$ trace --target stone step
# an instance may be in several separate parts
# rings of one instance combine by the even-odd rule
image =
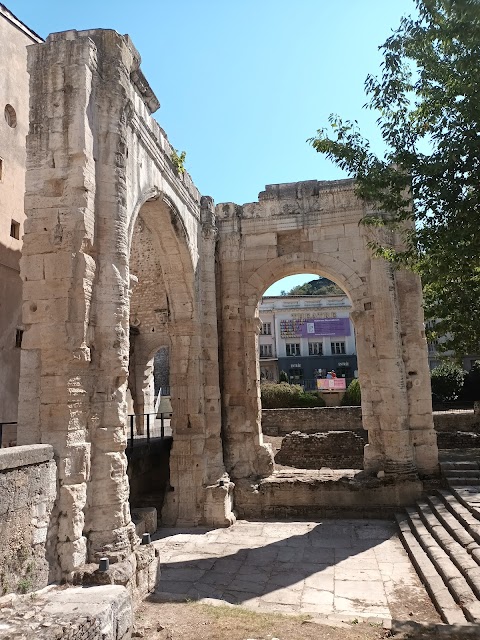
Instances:
[[[461,573],[444,550],[427,529],[418,510],[414,508],[406,508],[411,529],[420,544],[429,557],[447,587],[450,591],[454,599],[462,608],[467,618],[471,620],[468,616],[464,606],[477,602],[477,598]]]
[[[464,486],[452,487],[452,492],[459,502],[465,506],[480,522],[480,490],[477,486],[471,485],[462,485]]]
[[[452,491],[442,490],[438,490],[437,493],[438,498],[434,496],[429,496],[428,501],[441,499],[446,508],[449,510],[452,515],[464,528],[465,533],[471,537],[480,546],[480,520],[463,504],[459,500]],[[470,541],[465,544],[468,551],[473,546]]]
[[[445,472],[457,469],[460,470],[480,470],[480,468],[477,462],[469,460],[465,460],[453,461],[449,460],[444,462],[440,462],[440,467],[442,472]]]
[[[453,562],[451,558],[429,531],[425,525],[420,514],[420,510],[412,508],[406,508],[407,513],[410,526],[413,533],[435,567],[439,575],[455,600],[462,609],[464,614],[468,621],[473,622],[480,621],[480,603],[462,573]]]
[[[448,589],[433,564],[413,533],[407,515],[403,514],[396,514],[396,518],[400,532],[400,537],[411,560],[434,605],[439,613],[443,621],[448,624],[461,624],[466,622],[466,617],[461,609],[456,603]]]
[[[456,477],[450,477],[446,478],[449,486],[459,486],[457,487],[473,486],[480,487],[480,478],[469,478],[467,479],[463,477],[454,476]]]
[[[480,470],[476,469],[450,469],[443,472],[444,477],[449,478],[454,477],[459,478],[463,478],[468,480],[472,478],[476,479],[480,478]]]
[[[429,503],[425,502],[417,502],[417,510],[427,530],[461,573],[478,600],[480,597],[480,567],[472,555],[471,556],[465,547],[452,536],[437,517],[435,512],[431,508]]]

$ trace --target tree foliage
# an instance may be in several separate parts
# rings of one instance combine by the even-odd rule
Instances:
[[[479,351],[480,337],[480,0],[416,0],[417,16],[403,18],[399,26],[380,48],[384,58],[379,76],[368,76],[364,84],[368,100],[366,107],[378,113],[378,125],[386,148],[382,156],[374,152],[369,141],[362,137],[357,123],[330,115],[330,128],[320,130],[310,141],[317,151],[325,154],[357,181],[357,193],[368,202],[375,213],[364,219],[363,223],[396,230],[404,236],[404,250],[395,252],[387,245],[378,242],[372,246],[376,255],[417,271],[422,275],[427,317],[442,319],[434,328],[438,335],[447,335],[447,340],[442,346],[445,350],[453,348],[460,354]]]
[[[320,277],[303,284],[294,287],[285,295],[339,295],[344,294],[344,291],[328,278]]]
[[[315,392],[305,392],[301,386],[289,384],[285,382],[275,383],[265,382],[260,385],[261,391],[261,400],[263,409],[287,408],[300,408],[321,407],[325,406],[325,402],[321,396]]]
[[[358,379],[353,379],[347,388],[345,393],[341,401],[341,406],[361,406],[361,390],[360,383]]]
[[[439,402],[451,402],[458,399],[462,389],[466,373],[460,366],[450,361],[446,361],[432,370],[431,374],[432,396],[434,401]]]

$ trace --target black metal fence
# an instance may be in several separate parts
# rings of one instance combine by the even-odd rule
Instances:
[[[133,447],[135,441],[145,442],[149,443],[152,439],[163,438],[171,434],[170,423],[171,413],[149,413],[145,414],[128,414],[128,447]]]

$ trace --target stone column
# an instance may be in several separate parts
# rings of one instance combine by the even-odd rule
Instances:
[[[385,474],[410,475],[416,471],[409,427],[409,409],[401,340],[401,318],[395,273],[392,266],[380,259],[374,259],[371,264],[370,281],[370,299],[364,303],[364,310],[352,313],[357,331],[357,346],[360,378],[362,386],[362,410],[364,425],[369,434],[369,443],[365,448],[364,468],[368,472],[375,473],[383,470]]]
[[[406,391],[408,402],[408,419],[415,463],[419,474],[423,476],[437,475],[439,471],[437,439],[433,420],[430,370],[428,364],[428,352],[424,326],[423,301],[421,284],[419,276],[407,270],[398,270],[395,274],[400,309],[402,357],[405,369]]]
[[[161,517],[165,523],[180,526],[203,524],[214,526],[227,526],[235,520],[232,511],[233,485],[224,469],[221,432],[215,276],[215,243],[216,233],[215,222],[212,212],[213,204],[210,198],[202,198],[201,219],[203,223],[199,240],[199,260],[195,274],[193,310],[191,318],[174,317],[170,324],[171,340],[170,375],[173,442],[170,458],[170,490],[166,497],[166,503]]]
[[[261,409],[258,385],[257,381],[259,376],[256,349],[256,336],[259,330],[259,321],[254,310],[246,309],[249,302],[244,290],[245,284],[242,280],[242,253],[241,208],[231,204],[217,206],[217,214],[222,216],[223,230],[218,243],[218,268],[220,301],[219,312],[221,319],[221,381],[223,413],[223,427],[226,467],[233,479],[252,478],[270,475],[273,471],[273,456],[271,450],[263,444],[261,430]]]
[[[52,541],[56,541],[57,579],[68,577],[87,560],[87,542],[84,533],[84,522],[91,457],[90,430],[90,401],[95,382],[92,350],[91,315],[92,293],[98,266],[93,251],[94,242],[96,182],[91,123],[89,110],[94,92],[94,77],[97,61],[96,45],[88,38],[67,38],[57,35],[48,38],[45,44],[32,45],[28,49],[30,81],[30,131],[27,138],[26,219],[21,270],[23,282],[23,321],[26,329],[23,340],[20,386],[18,444],[47,443],[53,445],[58,471],[58,494],[52,520],[59,528],[52,527]]]

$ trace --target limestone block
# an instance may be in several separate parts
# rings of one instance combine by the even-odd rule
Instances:
[[[86,538],[82,537],[72,541],[59,542],[57,546],[57,551],[63,572],[69,573],[74,571],[86,563],[87,557],[87,551]]]
[[[83,510],[86,503],[86,484],[76,484],[74,485],[65,485],[61,486],[59,492],[58,505],[60,512],[58,523],[58,538],[60,542],[64,542],[75,541],[81,539],[84,527],[84,514]]]
[[[144,531],[152,534],[156,532],[157,528],[157,512],[156,508],[152,507],[144,507],[140,508],[139,507],[131,509],[131,515],[133,519],[139,520],[144,523]]]

